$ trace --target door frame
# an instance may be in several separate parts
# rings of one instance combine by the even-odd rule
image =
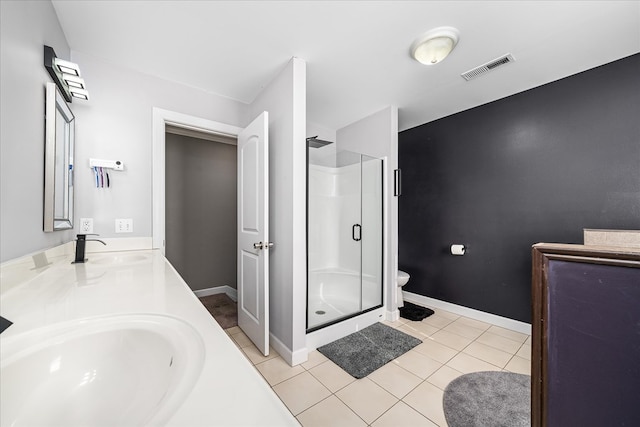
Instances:
[[[153,129],[152,134],[152,207],[153,212],[152,233],[152,249],[159,249],[165,256],[165,238],[166,234],[165,223],[165,135],[167,124],[177,127],[207,133],[237,138],[238,134],[244,128],[181,113],[153,107],[152,122]]]

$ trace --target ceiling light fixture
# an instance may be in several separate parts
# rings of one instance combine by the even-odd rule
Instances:
[[[420,63],[427,65],[432,65],[440,62],[446,58],[455,47],[458,42],[459,36],[458,30],[452,27],[439,27],[429,31],[414,41],[411,47],[411,56]]]

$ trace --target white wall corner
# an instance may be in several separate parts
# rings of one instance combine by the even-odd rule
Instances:
[[[270,334],[270,345],[290,366],[294,366],[306,362],[308,359],[308,352],[306,347],[293,351],[289,348],[273,334]]]

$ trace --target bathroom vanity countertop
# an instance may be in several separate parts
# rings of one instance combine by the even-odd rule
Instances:
[[[84,264],[71,264],[73,256],[63,256],[38,271],[33,267],[28,280],[3,291],[0,298],[2,315],[14,323],[3,332],[0,339],[5,339],[41,327],[90,317],[119,314],[146,313],[170,315],[184,320],[193,326],[203,338],[206,353],[203,369],[193,389],[166,425],[171,426],[273,426],[300,425],[266,382],[199,301],[184,281],[158,250],[135,251],[88,254],[88,262]],[[3,281],[8,277],[3,270]]]

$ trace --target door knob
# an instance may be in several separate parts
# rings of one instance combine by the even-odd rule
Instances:
[[[253,245],[254,249],[260,250],[264,248],[264,246],[262,242],[257,242],[259,243],[254,243]]]

